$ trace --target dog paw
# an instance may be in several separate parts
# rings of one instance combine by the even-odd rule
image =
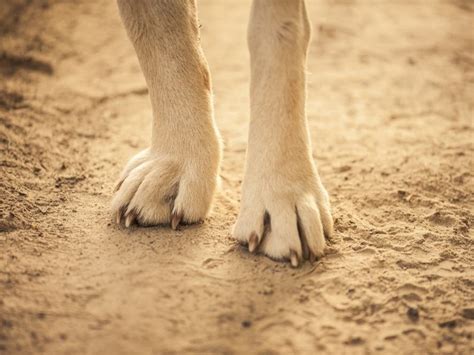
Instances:
[[[253,184],[244,186],[243,196],[240,213],[233,231],[233,237],[243,244],[248,245],[249,251],[262,253],[273,259],[290,261],[292,266],[296,267],[306,260],[314,261],[324,255],[326,240],[330,238],[333,231],[333,225],[328,194],[317,177],[310,183],[300,183],[279,179],[267,180],[263,179],[253,180]]]
[[[112,201],[112,211],[118,224],[123,222],[127,228],[134,224],[145,226],[168,224],[175,230],[180,223],[187,224],[199,222],[203,220],[209,212],[217,182],[217,160],[212,162],[208,159],[186,159],[175,157],[171,153],[163,154],[148,149],[141,152],[131,159],[123,171],[115,189],[115,194]]]

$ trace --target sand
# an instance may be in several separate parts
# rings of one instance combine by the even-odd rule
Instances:
[[[216,197],[213,212],[203,224],[186,227],[176,232],[166,228],[133,228],[128,230],[111,223],[109,205],[114,181],[128,158],[149,144],[151,111],[146,87],[133,50],[122,28],[114,1],[11,1],[0,4],[0,352],[11,354],[162,354],[207,353],[230,354],[363,354],[370,353],[423,354],[473,354],[474,294],[473,202],[474,6],[468,1],[375,2],[371,1],[307,1],[314,29],[308,66],[308,119],[319,173],[332,198],[336,231],[329,255],[312,265],[308,263],[297,269],[247,252],[229,238],[238,211],[247,137],[249,68],[245,34],[250,1],[199,1],[203,45],[212,71],[217,121],[225,144],[222,168],[222,189]]]

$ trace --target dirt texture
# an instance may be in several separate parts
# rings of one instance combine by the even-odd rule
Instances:
[[[308,62],[308,117],[315,159],[333,205],[336,231],[329,255],[314,264],[307,263],[298,269],[251,254],[230,240],[230,232],[237,215],[244,164],[249,110],[249,62],[246,40],[249,0],[199,1],[202,42],[212,73],[217,121],[225,144],[221,175],[223,183],[209,218],[203,223],[173,231],[168,228],[123,228],[112,223],[109,208],[113,184],[128,158],[149,145],[151,112],[147,89],[134,52],[123,30],[114,1],[8,0],[0,3],[0,354],[181,354],[186,353],[251,354],[369,354],[474,354],[474,254],[472,228],[474,221],[473,119],[474,115],[474,4],[470,1],[413,1],[325,0],[307,1],[314,31]]]

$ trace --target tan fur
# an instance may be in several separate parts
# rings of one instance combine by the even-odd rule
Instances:
[[[248,42],[251,59],[251,113],[246,168],[242,192],[241,209],[232,236],[246,245],[252,236],[251,247],[275,259],[291,259],[293,264],[305,258],[324,255],[325,237],[331,235],[333,226],[328,195],[322,184],[313,161],[305,110],[306,83],[305,78],[306,56],[310,39],[310,26],[303,0],[254,0],[248,31]],[[194,1],[177,0],[161,1],[143,0],[117,0],[125,28],[136,50],[149,89],[153,112],[152,146],[131,160],[122,174],[111,206],[119,221],[124,220],[127,226],[134,222],[145,225],[167,223],[174,218],[189,222],[201,221],[208,213],[217,181],[220,157],[219,136],[213,120],[212,97],[209,70],[200,45],[196,5]]]

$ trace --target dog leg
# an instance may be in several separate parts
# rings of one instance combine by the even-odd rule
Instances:
[[[200,46],[196,2],[187,0],[117,0],[123,24],[136,51],[149,91],[153,112],[152,138],[150,147],[139,153],[128,162],[118,182],[112,204],[112,209],[118,223],[123,221],[127,227],[133,224],[144,225],[170,224],[174,230],[180,223],[194,223],[202,220],[208,213],[216,186],[220,157],[220,141],[213,115],[211,84],[208,66]]]
[[[303,0],[254,0],[252,7],[248,33],[248,40],[251,62],[251,113],[246,168],[242,192],[242,198],[239,216],[233,231],[234,238],[249,246],[250,252],[259,251],[272,258],[290,260],[292,265],[296,266],[306,259],[313,259],[323,256],[327,238],[332,234],[333,226],[328,195],[320,180],[318,172],[313,160],[305,110],[306,87],[305,76],[306,59],[310,36],[310,25]]]

